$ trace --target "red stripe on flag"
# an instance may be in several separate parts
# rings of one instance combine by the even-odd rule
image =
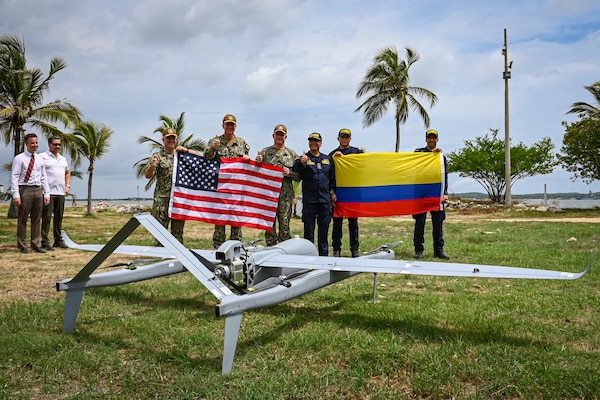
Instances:
[[[245,210],[229,210],[221,206],[231,205],[267,211],[272,212],[277,210],[277,199],[267,199],[267,201],[257,201],[256,198],[247,199],[241,198],[237,200],[229,195],[229,193],[224,196],[215,196],[184,193],[179,191],[174,194],[174,207],[178,206],[185,207],[190,210],[197,210],[199,211],[211,209],[218,213],[226,213],[245,212]]]
[[[339,217],[343,216],[351,218],[364,217],[377,217],[383,215],[406,215],[423,213],[429,211],[442,210],[439,197],[433,198],[425,198],[410,200],[405,200],[378,202],[362,203],[356,202],[337,202],[334,211],[334,216]]]
[[[264,229],[265,221],[271,227],[276,217],[266,217],[264,213],[260,212],[243,211],[227,209],[220,207],[217,208],[207,204],[198,203],[198,205],[192,205],[175,201],[173,203],[173,209],[178,211],[178,213],[173,213],[171,218],[178,219],[193,219],[213,223],[218,225],[222,225],[224,221],[229,221],[228,225],[237,226],[249,226],[251,223],[253,228]]]

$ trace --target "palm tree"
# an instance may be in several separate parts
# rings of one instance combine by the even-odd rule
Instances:
[[[45,79],[42,72],[39,68],[27,69],[24,43],[18,38],[14,36],[0,36],[0,133],[6,145],[14,143],[14,155],[20,154],[23,150],[24,125],[28,124],[46,136],[56,136],[62,138],[64,134],[54,123],[59,122],[65,127],[73,127],[80,121],[81,113],[75,106],[64,100],[56,100],[47,104],[43,104],[43,95],[49,88],[49,84],[55,74],[66,67],[66,63],[63,59],[56,57],[52,58],[48,75]]]
[[[155,129],[153,133],[161,133],[166,128],[174,128],[178,134],[178,144],[201,152],[204,151],[206,145],[204,141],[200,139],[194,139],[194,135],[192,134],[186,137],[183,136],[185,125],[185,112],[182,112],[178,118],[174,120],[165,115],[160,115],[159,118],[161,125]],[[163,143],[159,141],[146,136],[141,136],[137,139],[139,144],[150,143],[150,152],[151,154],[158,151],[163,148]],[[136,176],[139,179],[145,178],[145,172],[150,160],[151,156],[148,156],[136,162],[134,165]],[[144,188],[147,192],[153,185],[156,179],[155,176],[149,179]]]
[[[56,57],[51,60],[49,74],[45,79],[40,69],[27,69],[24,43],[18,38],[14,36],[0,36],[0,135],[7,146],[12,142],[14,146],[13,152],[15,156],[23,151],[24,127],[27,123],[48,137],[52,136],[63,137],[63,132],[53,123],[60,122],[66,127],[75,125],[80,119],[81,115],[79,110],[69,102],[62,100],[57,100],[47,104],[43,104],[43,95],[49,88],[49,84],[56,73],[66,67],[66,63],[60,58]],[[12,200],[7,214],[9,218],[17,218],[18,211]],[[64,143],[68,148],[68,143]]]
[[[598,81],[593,84],[589,86],[584,86],[584,88],[590,92],[596,101],[597,105],[593,105],[583,102],[576,102],[572,104],[571,108],[566,114],[577,114],[581,117],[600,118],[600,81]]]
[[[87,214],[92,214],[92,186],[93,174],[95,166],[95,162],[108,152],[113,131],[109,128],[102,124],[97,124],[90,121],[82,121],[74,130],[70,139],[80,156],[89,159],[88,174],[87,209]]]
[[[400,142],[400,125],[406,122],[410,111],[418,111],[424,122],[425,128],[429,127],[430,121],[428,113],[415,96],[422,97],[429,102],[431,108],[439,101],[434,93],[424,88],[410,86],[409,68],[421,57],[412,49],[406,47],[406,60],[401,60],[395,47],[391,46],[383,49],[375,56],[373,64],[368,69],[364,79],[359,85],[356,97],[360,98],[364,95],[370,95],[354,112],[364,110],[363,121],[363,127],[368,127],[382,118],[387,111],[390,101],[395,103],[396,142],[395,151],[399,152]]]

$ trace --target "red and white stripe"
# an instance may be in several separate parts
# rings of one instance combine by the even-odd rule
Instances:
[[[271,231],[275,218],[283,174],[283,168],[268,164],[264,164],[251,161],[244,162],[241,157],[221,159],[217,192],[197,190],[174,186],[171,198],[170,213],[172,219],[196,220],[219,225],[228,225],[240,227],[247,227]]]

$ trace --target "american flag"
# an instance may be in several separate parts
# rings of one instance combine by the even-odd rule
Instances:
[[[276,213],[283,175],[283,168],[268,164],[258,163],[252,160],[244,162],[241,157],[208,160],[203,157],[188,153],[177,153],[175,160],[172,191],[169,210],[172,219],[195,220],[221,225],[228,225],[240,227],[247,227],[271,231]]]

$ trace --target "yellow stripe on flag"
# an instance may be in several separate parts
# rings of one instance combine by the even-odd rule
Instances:
[[[380,152],[353,154],[340,157],[333,157],[336,171],[336,182],[338,187],[360,187],[438,183],[443,181],[443,166],[441,153],[419,152],[402,152],[398,153]]]

